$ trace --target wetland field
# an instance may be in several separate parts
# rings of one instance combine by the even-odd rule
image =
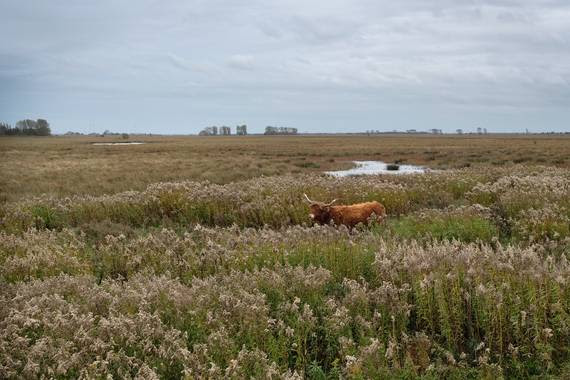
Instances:
[[[435,136],[422,135],[324,136],[239,136],[223,137],[131,136],[132,145],[92,145],[96,143],[128,142],[108,137],[15,137],[0,140],[0,378],[150,378],[173,379],[360,379],[569,378],[570,370],[570,136],[535,135]],[[375,200],[385,205],[388,218],[350,229],[339,225],[312,226],[303,194],[313,199],[349,204]],[[377,161],[430,168],[426,173],[332,177],[322,173],[353,168],[353,161]]]

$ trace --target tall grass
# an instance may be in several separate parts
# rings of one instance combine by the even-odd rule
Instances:
[[[500,167],[511,164],[522,156],[527,158],[520,163],[570,167],[570,141],[568,137],[499,135],[485,136],[418,136],[392,135],[370,136],[246,136],[242,137],[130,136],[147,144],[130,146],[92,146],[93,142],[108,141],[116,137],[63,137],[39,138],[29,137],[1,138],[0,143],[0,203],[25,199],[46,193],[60,197],[79,195],[103,195],[133,190],[142,191],[151,184],[160,182],[201,181],[223,184],[266,176],[319,173],[323,171],[349,169],[352,160],[380,160],[386,162],[405,162],[440,169],[486,166]]]
[[[12,257],[18,255],[22,266],[35,267],[33,247],[40,241],[51,241],[49,252],[67,250],[67,260],[54,261],[49,272],[19,271],[12,265],[2,265],[3,299],[1,353],[11,365],[3,368],[3,376],[51,374],[98,376],[109,372],[119,376],[154,372],[161,377],[206,376],[223,377],[237,370],[242,376],[268,373],[344,376],[365,378],[401,373],[424,375],[451,372],[491,373],[522,377],[555,373],[568,361],[570,290],[568,283],[570,269],[566,256],[544,258],[540,245],[529,247],[471,244],[456,241],[436,243],[390,242],[373,231],[349,232],[330,227],[310,228],[296,227],[282,231],[200,228],[181,236],[168,229],[131,239],[120,237],[108,239],[89,255],[89,248],[79,243],[83,238],[68,232],[35,231],[22,238],[2,237],[2,250]],[[258,358],[247,364],[239,362],[243,355]],[[96,358],[103,354],[109,358],[104,361]]]
[[[272,177],[221,185],[204,182],[159,183],[142,190],[108,196],[60,198],[46,196],[3,205],[0,210],[0,378],[99,378],[103,377],[214,378],[479,378],[563,377],[570,375],[570,256],[569,205],[570,173],[564,169],[521,166],[507,169],[466,169],[419,176],[334,179],[325,177],[293,176]],[[310,226],[301,194],[325,201],[338,197],[343,204],[375,199],[387,205],[388,220],[351,229],[341,226]]]

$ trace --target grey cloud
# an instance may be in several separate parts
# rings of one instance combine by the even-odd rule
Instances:
[[[244,70],[253,70],[254,68],[254,57],[250,55],[246,55],[239,54],[235,55],[234,55],[229,59],[228,64],[230,67],[239,69]]]
[[[260,0],[163,2],[152,0],[103,0],[96,2],[26,2],[7,0],[0,2],[0,120],[14,122],[19,118],[39,116],[52,120],[56,132],[90,127],[76,122],[89,117],[112,129],[121,130],[126,119],[143,131],[170,133],[197,132],[204,124],[248,122],[253,132],[277,121],[309,131],[323,130],[323,121],[337,130],[378,129],[379,119],[387,129],[421,128],[436,125],[449,131],[479,118],[489,121],[488,129],[508,130],[560,128],[569,115],[564,106],[570,99],[570,5],[566,1],[414,0],[391,2],[368,0],[289,1],[269,3]],[[539,125],[541,113],[546,123]],[[533,117],[520,117],[531,112]]]

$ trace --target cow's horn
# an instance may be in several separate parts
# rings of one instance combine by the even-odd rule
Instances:
[[[312,201],[311,201],[305,193],[303,194],[307,201],[312,204],[313,203],[317,203]]]
[[[330,206],[338,200],[336,199],[335,199],[329,203],[328,203],[324,206]]]

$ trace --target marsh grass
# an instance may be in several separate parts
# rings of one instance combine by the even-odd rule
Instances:
[[[570,336],[563,327],[570,323],[568,277],[570,268],[565,257],[543,259],[537,247],[467,244],[456,240],[438,243],[388,242],[371,229],[353,233],[332,227],[249,230],[198,227],[182,236],[167,229],[133,238],[109,237],[92,252],[101,262],[89,262],[84,236],[70,232],[33,231],[21,239],[2,236],[2,250],[12,256],[26,257],[28,266],[34,262],[30,255],[39,242],[50,241],[47,252],[66,250],[66,260],[51,263],[61,270],[39,275],[6,274],[9,266],[3,265],[3,281],[8,281],[3,296],[11,315],[2,314],[2,354],[13,363],[2,375],[21,373],[36,377],[52,369],[61,374],[83,373],[92,376],[107,373],[136,375],[148,371],[162,377],[179,377],[183,373],[206,376],[215,364],[217,378],[233,372],[250,375],[267,373],[339,376],[358,378],[383,375],[434,376],[444,373],[484,375],[490,373],[521,377],[547,373],[570,359],[565,348]],[[55,355],[63,341],[70,361],[58,361]],[[103,362],[93,364],[101,352],[116,353]],[[245,354],[258,358],[235,366]],[[28,337],[25,346],[16,345],[16,336]],[[75,257],[81,264],[68,271]],[[53,349],[40,351],[48,341]],[[37,366],[30,365],[31,360],[42,362]]]
[[[498,231],[496,226],[490,221],[486,219],[478,217],[467,218],[463,217],[439,217],[430,221],[421,220],[411,217],[407,217],[394,221],[389,225],[390,235],[397,236],[402,239],[419,239],[427,237],[431,237],[437,240],[452,240],[454,239],[467,242],[475,242],[477,241],[490,242],[498,236]]]
[[[143,190],[152,183],[191,180],[223,184],[266,176],[350,169],[352,160],[377,160],[387,162],[404,161],[437,169],[461,168],[471,166],[505,166],[526,157],[521,163],[569,167],[570,148],[569,137],[500,135],[478,136],[415,136],[395,135],[369,136],[283,136],[279,137],[249,136],[245,137],[137,136],[130,137],[147,144],[130,146],[92,146],[92,142],[105,142],[110,138],[92,137],[14,137],[0,139],[0,154],[4,158],[0,163],[0,200],[12,201],[45,194],[61,197],[76,195],[96,195],[111,194],[132,190]]]
[[[306,174],[265,177],[223,184],[201,181],[160,182],[141,189],[107,195],[43,196],[7,202],[0,207],[0,378],[101,378],[109,375],[119,378],[350,378],[527,378],[564,377],[570,375],[570,222],[570,171],[562,168],[520,165],[509,167],[474,167],[416,176],[377,176],[339,179]],[[349,204],[376,199],[386,206],[388,218],[353,228],[310,225],[302,193],[315,199]]]
[[[278,227],[309,222],[304,201],[301,194],[307,193],[314,199],[328,200],[335,199],[348,204],[371,200],[376,200],[384,204],[389,215],[403,215],[426,208],[442,208],[465,202],[463,195],[478,185],[494,180],[488,175],[457,171],[449,174],[433,174],[396,179],[383,176],[333,179],[322,176],[292,176],[270,177],[221,185],[204,182],[194,182],[164,183],[152,185],[143,191],[131,191],[108,196],[78,196],[64,199],[51,197],[34,198],[21,202],[14,202],[0,208],[4,229],[15,232],[32,227],[39,228],[60,229],[66,226],[81,227],[88,224],[105,222],[121,224],[136,228],[166,225],[184,225],[199,224],[213,226],[228,226],[234,224],[244,227],[260,227],[264,225]],[[478,178],[481,182],[474,181],[472,177]]]

